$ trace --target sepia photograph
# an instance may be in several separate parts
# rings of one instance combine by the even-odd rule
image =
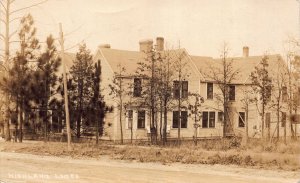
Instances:
[[[202,183],[300,183],[300,0],[71,0],[0,0],[0,183]]]

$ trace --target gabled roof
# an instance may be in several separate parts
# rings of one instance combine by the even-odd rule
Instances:
[[[246,84],[251,82],[250,79],[250,74],[254,71],[256,66],[258,66],[264,56],[250,56],[248,57],[239,57],[227,58],[227,62],[232,62],[233,71],[238,71],[239,73],[233,81],[233,83],[238,84]],[[202,80],[203,82],[208,81],[212,81],[211,77],[212,73],[212,69],[213,69],[217,72],[218,69],[222,70],[222,59],[216,59],[209,57],[191,56],[192,59],[196,66],[197,66],[203,77]],[[275,72],[277,72],[279,65],[283,63],[283,61],[280,55],[267,55],[268,58],[269,70],[271,74]]]
[[[119,69],[119,64],[122,68],[123,66],[126,70],[125,72],[128,74],[133,74],[136,72],[138,65],[139,61],[140,63],[144,57],[145,57],[143,53],[141,52],[134,51],[120,50],[108,48],[99,48],[99,50],[108,63],[111,67],[113,71],[114,72],[118,72],[120,68]]]
[[[114,72],[118,73],[120,69],[120,66],[125,68],[125,75],[134,75],[136,72],[139,65],[138,63],[139,63],[146,59],[146,54],[142,52],[137,51],[117,50],[118,49],[104,48],[100,47],[98,51],[99,51],[110,66]],[[170,58],[174,58],[178,57],[185,52],[186,52],[185,49],[174,49],[176,50],[172,50],[162,51],[160,52],[162,56],[162,57],[167,56]],[[186,57],[184,57],[184,59],[189,59]]]
[[[119,69],[119,64],[126,69],[125,74],[129,76],[136,74],[138,63],[144,60],[146,56],[143,52],[135,51],[120,50],[102,47],[99,47],[98,50],[107,62],[111,68],[113,72],[118,72],[120,68]],[[234,84],[251,84],[250,74],[254,71],[256,66],[258,66],[264,56],[264,55],[261,56],[237,57],[227,58],[228,61],[232,61],[233,70],[238,71],[238,75],[236,77],[232,82]],[[191,62],[192,70],[200,77],[202,82],[214,82],[209,76],[211,76],[212,69],[218,69],[222,70],[222,59],[218,59],[210,57],[202,56],[189,56],[184,59],[188,59],[188,62]],[[282,67],[286,65],[284,61],[280,55],[266,55],[268,58],[269,67],[269,71],[270,75],[278,73],[278,68]],[[177,49],[173,50],[161,51],[162,55],[170,55],[177,56],[184,52],[188,54],[185,49]]]

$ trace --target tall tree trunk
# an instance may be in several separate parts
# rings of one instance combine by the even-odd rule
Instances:
[[[286,133],[286,120],[287,122],[286,118],[285,120],[284,124],[285,122],[284,127],[284,143],[286,144],[287,143],[286,138],[287,140]]]
[[[96,144],[98,144],[99,140],[99,129],[100,125],[99,124],[100,122],[98,117],[98,113],[99,111],[101,116],[102,114],[101,113],[103,112],[96,110],[96,112],[94,113],[96,113],[95,117],[96,123]]]
[[[163,134],[163,145],[166,145],[167,141],[167,114],[168,112],[167,107],[165,102],[164,107],[164,119]]]
[[[178,120],[178,145],[182,144],[181,143],[181,134],[180,136],[181,130],[181,91],[180,93],[178,107],[178,113],[179,111]],[[181,90],[181,87],[180,88]]]
[[[82,81],[79,87],[79,105],[77,109],[78,114],[77,119],[76,129],[77,129],[76,135],[78,139],[80,138],[81,134],[80,132],[81,128],[82,111],[83,105],[82,107],[83,93],[83,86]]]
[[[48,97],[46,97],[45,104],[45,114],[44,118],[45,124],[45,141],[48,141],[48,137],[49,139],[48,134]]]
[[[120,126],[120,130],[121,140],[121,144],[125,143],[123,141],[123,134],[122,119],[123,107],[123,103],[121,98],[120,102],[121,100],[120,109],[119,120]]]
[[[19,142],[23,143],[22,142],[23,138],[23,125],[24,117],[23,119],[24,109],[24,100],[22,96],[21,100],[20,111],[19,110],[20,120],[20,124],[19,129],[20,127],[19,138]]]
[[[120,89],[119,98],[120,103],[119,108],[120,113],[119,116],[120,130],[121,140],[121,144],[123,144],[123,132],[122,121],[123,105],[123,92],[122,94],[123,88],[123,82],[121,77],[119,80],[119,85]],[[121,76],[121,72],[120,70],[120,74]]]
[[[133,142],[133,121],[131,121],[131,125],[130,130],[131,135],[130,140],[131,138],[131,145]]]
[[[247,144],[248,142],[248,127],[249,113],[248,115],[249,111],[249,107],[247,103],[246,106],[247,104],[246,109],[246,120],[245,124],[246,132],[246,140],[245,138]]]
[[[160,111],[160,123],[159,127],[160,125],[159,131],[160,137],[160,141],[164,140],[163,139],[163,135],[162,130],[163,129],[162,125],[163,121],[162,123],[163,119],[163,107],[162,102],[161,100]]]
[[[4,63],[7,69],[9,65],[10,49],[10,27],[9,25],[11,12],[10,14],[10,1],[8,1],[7,3],[6,1],[6,6],[5,21],[3,22],[7,22],[5,24],[5,31],[4,44],[5,48],[4,55]],[[4,127],[5,133],[5,140],[7,141],[11,141],[10,128],[9,120],[10,122],[9,115],[9,108],[10,104],[9,95],[7,94],[5,94],[5,102],[6,106],[5,115],[5,129]],[[5,73],[5,77],[8,78],[9,74],[6,70]]]
[[[277,128],[276,126],[277,130],[277,140],[279,140],[279,130],[280,116],[280,110],[278,105],[277,107],[277,126],[276,124]]]
[[[262,126],[262,134],[261,132],[262,138],[264,138],[264,128],[265,124],[264,121],[265,111],[265,107],[266,106],[262,105],[262,112],[261,116]]]
[[[81,115],[82,111],[81,113],[81,108],[80,106],[77,112],[78,112],[76,127],[76,136],[79,140],[81,133],[80,135],[81,121]]]
[[[17,103],[16,108],[17,121],[15,121],[15,134],[14,141],[17,142],[18,138],[18,125],[20,120],[19,111],[19,100],[17,99],[16,105]]]

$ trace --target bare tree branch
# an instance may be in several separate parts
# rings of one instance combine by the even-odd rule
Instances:
[[[44,0],[40,2],[29,6],[18,9],[13,11],[9,13],[11,15],[17,12],[25,10],[39,5],[46,3],[48,0]],[[12,3],[15,1],[10,2]]]
[[[9,35],[9,39],[10,38],[17,33],[17,30],[15,31]]]
[[[13,22],[13,21],[21,19],[23,17],[17,17],[9,21],[9,23]]]
[[[0,18],[0,22],[4,22],[2,23],[6,24],[6,21],[5,20]]]
[[[2,1],[0,1],[1,6],[3,7],[6,12],[7,10]]]
[[[0,34],[0,39],[3,40],[4,40],[4,35],[2,34]]]

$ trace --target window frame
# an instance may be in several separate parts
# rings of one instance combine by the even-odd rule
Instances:
[[[181,128],[187,128],[188,124],[188,111],[181,111]],[[172,127],[173,128],[178,128],[178,126],[179,120],[178,122],[179,117],[178,114],[179,116],[179,111],[173,111]]]
[[[241,128],[245,128],[246,124],[245,125],[246,121],[246,116],[245,112],[238,112],[238,127]]]
[[[209,121],[208,123],[209,119],[209,116],[208,111],[203,111],[202,114],[202,128],[208,128],[208,126],[209,124],[208,125]],[[204,125],[205,124],[207,125]]]
[[[133,97],[141,97],[142,93],[142,79],[140,78],[134,78],[133,83]],[[137,83],[138,82],[140,83]]]
[[[146,120],[146,111],[144,110],[138,110],[137,113],[137,129],[145,129],[145,128],[146,124],[145,126]],[[141,114],[143,113],[143,114],[141,117],[140,114]],[[140,124],[144,124],[142,125],[140,127]],[[139,121],[142,120],[144,121]]]
[[[206,91],[207,97],[205,97],[209,100],[213,100],[213,93],[214,87],[213,83],[207,83],[206,87],[207,85]]]
[[[181,97],[183,99],[187,99],[188,97],[188,81],[182,80],[184,81],[179,82],[178,80],[174,80],[173,83],[173,98],[178,99]]]
[[[236,87],[235,85],[229,85],[228,97],[229,101],[235,101],[236,97],[236,91],[235,93]]]
[[[202,114],[202,128],[208,128],[206,129],[212,128],[216,128],[216,112],[214,111],[203,111]],[[212,113],[213,115],[211,115]],[[213,116],[213,118],[211,117]],[[207,125],[204,125],[205,124]],[[211,125],[212,124],[214,125]]]
[[[223,124],[224,120],[224,112],[220,111],[218,113],[218,122],[222,122]]]
[[[209,117],[208,120],[209,118],[208,124],[209,122],[209,128],[215,128],[216,119],[216,115],[215,111],[210,111],[209,113]]]
[[[180,95],[180,85],[179,81],[175,80],[174,82],[173,80],[173,96],[175,99],[179,99]]]
[[[181,82],[181,96],[183,99],[187,99],[188,97],[188,81],[184,81],[186,80],[182,81]]]

